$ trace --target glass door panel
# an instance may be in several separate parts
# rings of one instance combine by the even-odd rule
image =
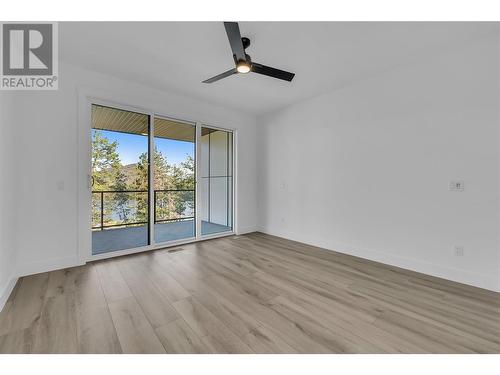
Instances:
[[[232,132],[224,131],[202,126],[201,133],[201,184],[200,188],[201,200],[201,234],[206,235],[232,231],[233,226],[232,222],[233,190],[232,174],[233,166],[232,155],[233,136]]]
[[[154,207],[155,242],[159,243],[195,237],[196,233],[195,194],[195,141],[196,129],[195,125],[175,121],[158,117],[155,117],[154,124]]]
[[[91,153],[92,175],[92,254],[96,255],[114,251],[140,247],[150,245],[149,232],[149,146],[148,137],[150,125],[149,115],[96,105],[92,105],[92,149]]]

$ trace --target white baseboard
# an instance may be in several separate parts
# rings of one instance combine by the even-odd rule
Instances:
[[[235,233],[238,235],[242,235],[247,233],[251,233],[254,232],[259,231],[260,227],[259,229],[257,226],[254,226],[250,227],[246,227],[238,228],[237,232]]]
[[[18,280],[18,277],[12,276],[9,279],[9,280],[5,286],[0,291],[0,311],[2,311],[3,307],[4,307]]]
[[[73,256],[69,257],[56,258],[32,262],[19,266],[18,273],[19,277],[46,272],[72,267],[73,267],[85,264],[79,260],[77,256]]]
[[[405,269],[473,286],[497,292],[500,292],[500,283],[497,275],[486,275],[473,273],[463,270],[430,263],[428,262],[397,256],[393,254],[378,250],[357,247],[349,244],[328,242],[305,236],[260,228],[259,232],[284,238],[329,250],[370,260]]]

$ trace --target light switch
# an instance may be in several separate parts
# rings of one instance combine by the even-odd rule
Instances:
[[[450,181],[449,186],[449,190],[451,191],[455,191],[460,192],[464,191],[464,181]]]
[[[456,256],[464,256],[464,246],[459,245],[455,245],[454,248],[455,257]]]

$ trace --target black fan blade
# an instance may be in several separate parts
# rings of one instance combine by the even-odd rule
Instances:
[[[236,67],[225,72],[213,77],[206,80],[201,83],[212,83],[237,73]]]
[[[270,67],[257,63],[252,62],[252,66],[251,71],[260,74],[266,75],[275,78],[285,80],[290,82],[294,78],[295,74],[278,69]]]
[[[235,64],[239,61],[246,61],[246,57],[242,42],[238,22],[224,22],[224,24],[229,41],[232,50],[233,56],[235,59]]]

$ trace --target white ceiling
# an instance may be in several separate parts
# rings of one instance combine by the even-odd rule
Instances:
[[[254,114],[266,113],[402,64],[446,46],[463,42],[498,30],[498,23],[455,23],[445,22],[433,23],[423,22],[419,23],[389,22],[380,23],[358,22],[240,22],[241,34],[251,39],[252,44],[247,50],[253,61],[297,73],[291,83],[252,73],[235,75],[212,84],[202,84],[203,80],[233,67],[232,55],[222,22],[121,22],[117,23],[103,22],[99,23],[61,23],[59,29],[61,59],[70,63],[154,87],[184,94],[216,104]]]

